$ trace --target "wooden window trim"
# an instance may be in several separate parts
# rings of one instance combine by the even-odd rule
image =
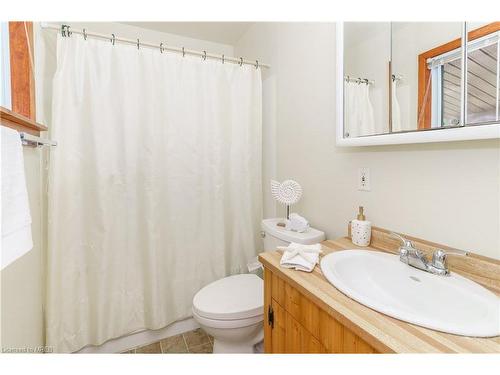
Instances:
[[[27,132],[34,135],[39,135],[41,131],[46,131],[47,127],[36,122],[35,93],[35,83],[31,60],[33,55],[33,22],[15,21],[17,22],[9,22],[9,44],[10,54],[11,96],[12,110],[0,106],[0,124],[20,131]]]
[[[431,118],[432,96],[430,89],[427,96],[425,96],[426,86],[430,78],[431,72],[427,67],[427,59],[432,58],[453,50],[460,48],[462,44],[462,38],[458,38],[456,39],[427,51],[418,56],[418,112],[419,116],[423,107],[423,113],[418,122],[418,129],[426,129],[431,128]],[[468,41],[471,41],[500,30],[500,22],[494,22],[468,32]]]
[[[25,132],[29,133],[33,135],[39,136],[41,131],[46,131],[49,129],[44,125],[40,124],[29,118],[21,115],[5,108],[0,106],[0,125],[12,128],[21,132]]]

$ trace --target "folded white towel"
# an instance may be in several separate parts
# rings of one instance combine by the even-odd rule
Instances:
[[[285,229],[288,230],[297,232],[301,233],[306,231],[309,229],[309,225],[308,220],[298,214],[294,213],[293,213],[289,215],[289,220],[286,220],[286,225]]]
[[[308,272],[312,271],[319,260],[319,254],[322,253],[321,246],[319,243],[312,245],[304,245],[292,242],[286,247],[278,247],[278,249],[284,251],[283,255],[280,261],[280,265],[285,268],[293,268],[297,270]]]
[[[1,266],[2,269],[15,260],[30,250],[33,246],[31,231],[31,220],[25,175],[23,153],[22,145],[19,133],[12,129],[2,126],[1,129],[1,182],[2,214],[2,225],[1,229],[2,235]]]

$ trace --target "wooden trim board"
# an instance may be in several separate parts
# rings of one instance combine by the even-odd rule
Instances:
[[[11,73],[11,85],[12,111],[28,118],[34,121],[36,115],[35,108],[35,90],[34,73],[32,68],[33,44],[33,26],[32,22],[21,22],[9,22],[10,69]]]
[[[18,114],[3,107],[0,107],[0,125],[12,128],[21,132],[25,132],[29,133],[33,135],[39,136],[41,131],[46,131],[49,129],[47,127],[32,120],[24,116]]]

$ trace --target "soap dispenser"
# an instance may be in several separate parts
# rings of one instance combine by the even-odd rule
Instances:
[[[371,236],[371,222],[366,220],[364,213],[364,208],[360,205],[357,217],[358,218],[351,221],[351,240],[353,244],[360,246],[367,246],[370,244]]]

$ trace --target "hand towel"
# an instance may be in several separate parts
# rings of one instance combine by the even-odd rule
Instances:
[[[321,246],[319,243],[312,245],[304,245],[291,242],[288,247],[279,247],[277,248],[284,251],[283,255],[280,261],[280,266],[287,268],[293,268],[297,270],[308,272],[312,271],[319,260],[319,254],[322,253]]]
[[[289,215],[289,220],[286,220],[286,224],[285,229],[288,230],[297,232],[301,233],[307,231],[309,228],[309,224],[307,220],[303,217],[295,213],[293,213]]]
[[[2,225],[1,230],[2,234],[1,265],[2,269],[30,250],[33,246],[31,231],[31,218],[26,183],[22,145],[19,133],[12,129],[2,126],[1,133],[1,190],[2,212]]]

